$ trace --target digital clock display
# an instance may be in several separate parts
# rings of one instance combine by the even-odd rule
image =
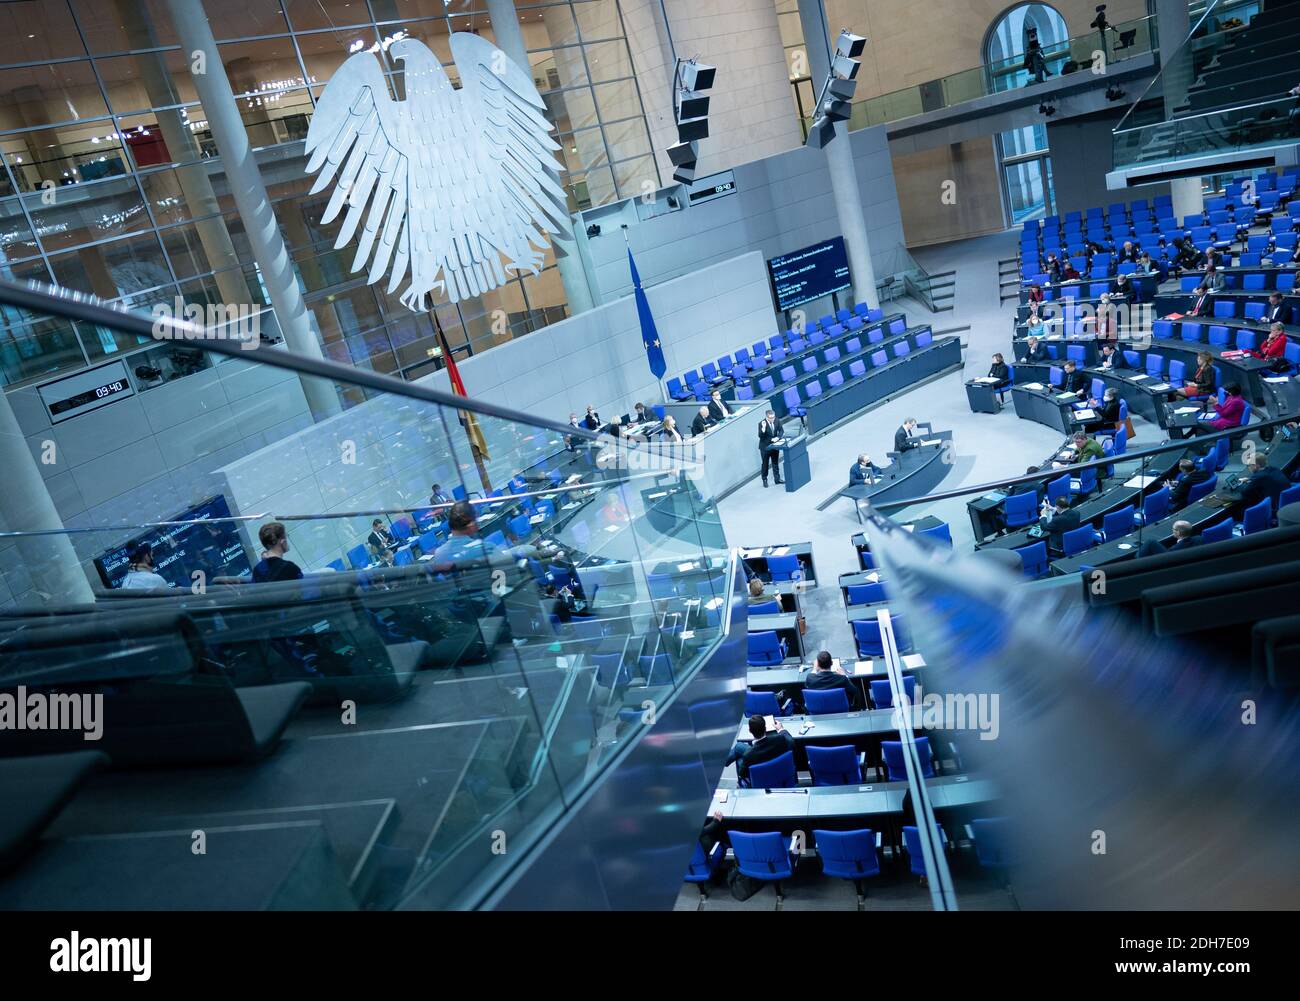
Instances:
[[[116,361],[40,386],[38,391],[52,423],[65,421],[136,394],[123,361]]]

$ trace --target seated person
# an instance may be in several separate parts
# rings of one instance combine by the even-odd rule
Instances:
[[[1205,272],[1200,286],[1212,293],[1222,291],[1226,286],[1226,282],[1224,276],[1213,263],[1207,263]]]
[[[1021,363],[1048,363],[1051,359],[1045,345],[1041,344],[1038,338],[1034,336],[1030,336],[1027,341],[1025,350],[1021,359]]]
[[[875,482],[880,477],[880,469],[873,464],[868,453],[862,453],[858,457],[856,462],[849,469],[849,486],[855,486],[861,484],[869,484]]]
[[[1178,520],[1172,525],[1173,542],[1167,549],[1161,541],[1149,540],[1143,543],[1138,553],[1139,558],[1157,555],[1170,551],[1190,548],[1202,544],[1203,540],[1200,536],[1195,534],[1192,524],[1185,520]]]
[[[692,423],[691,432],[693,436],[700,436],[716,423],[712,417],[708,406],[701,406],[698,411]]]
[[[1194,290],[1192,304],[1187,312],[1187,316],[1198,317],[1210,316],[1212,312],[1212,304],[1209,292],[1204,285],[1200,285]]]
[[[128,571],[119,586],[120,589],[136,589],[140,590],[169,589],[173,586],[168,581],[155,571],[151,543],[141,542],[128,547]]]
[[[651,422],[654,419],[643,402],[637,402],[634,407],[634,411],[631,417],[631,424],[639,424]]]
[[[1116,287],[1110,298],[1111,304],[1122,304],[1130,306],[1136,302],[1137,296],[1136,288],[1126,274],[1121,274],[1116,277]]]
[[[1256,505],[1266,497],[1272,501],[1272,510],[1276,513],[1278,498],[1282,491],[1293,485],[1282,470],[1269,465],[1267,456],[1257,452],[1248,466],[1249,478],[1243,481],[1240,488],[1242,508]]]
[[[747,602],[748,606],[760,605],[774,601],[781,605],[781,595],[774,590],[770,591],[766,588],[764,581],[756,576],[749,580],[747,587],[748,593]]]
[[[586,412],[581,422],[583,427],[591,431],[598,431],[602,425],[598,412],[594,405],[590,405],[586,408]]]
[[[865,708],[865,702],[860,686],[846,676],[842,668],[833,664],[833,658],[828,651],[822,650],[817,654],[813,669],[805,678],[804,685],[805,689],[824,690],[839,688],[845,690],[850,711],[857,711]]]
[[[720,391],[715,388],[711,393],[710,401],[707,407],[710,418],[715,423],[721,422],[725,417],[729,417],[733,413],[728,406],[722,399]]]
[[[273,521],[261,526],[259,530],[259,540],[264,548],[261,559],[252,571],[253,582],[274,582],[303,579],[304,573],[298,565],[283,558],[289,548],[285,526],[281,523]]]
[[[1078,464],[1101,459],[1105,457],[1104,449],[1099,441],[1082,431],[1072,434],[1070,449],[1074,454],[1073,463]]]
[[[914,417],[907,417],[895,433],[894,452],[901,453],[920,446],[920,441],[913,436],[918,423]]]
[[[1043,264],[1043,271],[1048,274],[1049,283],[1061,283],[1063,272],[1062,264],[1054,252],[1049,252],[1046,259]]]
[[[755,714],[748,719],[748,729],[753,739],[752,743],[738,741],[733,747],[724,763],[724,767],[734,762],[737,764],[737,776],[742,782],[748,780],[749,768],[754,765],[770,761],[795,748],[795,742],[792,736],[784,730],[779,719],[775,721],[775,731],[768,734],[763,716]]]
[[[566,585],[558,589],[554,583],[547,583],[543,588],[543,607],[559,621],[563,623],[569,622],[576,616],[585,614],[578,609],[576,598],[571,588]]]
[[[1044,294],[1040,285],[1036,284],[1031,284],[1028,290],[1027,301],[1031,306],[1031,311],[1035,305],[1044,301]]]
[[[1004,488],[1003,493],[1010,495],[1016,495],[1027,493],[1041,494],[1043,490],[1043,480],[1037,480],[1014,484]],[[1025,470],[1025,475],[1032,475],[1040,472],[1040,466],[1030,466]]]
[[[1225,387],[1225,398],[1223,403],[1214,402],[1213,407],[1215,417],[1211,420],[1199,422],[1191,429],[1193,433],[1206,434],[1239,426],[1244,413],[1245,403],[1240,385],[1234,382]]]
[[[1057,551],[1062,550],[1062,535],[1080,527],[1080,514],[1071,508],[1068,496],[1057,497],[1055,505],[1050,507],[1044,502],[1040,525],[1047,534],[1049,547]]]
[[[1136,263],[1138,259],[1138,252],[1131,240],[1125,240],[1116,253],[1115,262],[1117,264],[1129,262]]]
[[[1284,304],[1284,298],[1280,292],[1274,291],[1269,296],[1264,315],[1262,319],[1271,325],[1275,323],[1287,324],[1291,319],[1291,309]],[[1300,242],[1296,245],[1300,250]]]
[[[1080,274],[1071,261],[1067,260],[1064,264],[1061,273],[1061,281],[1076,281],[1080,279]]]
[[[1068,359],[1064,364],[1062,370],[1062,381],[1057,388],[1064,392],[1072,392],[1082,396],[1086,394],[1089,382],[1088,378],[1078,367],[1076,362]]]
[[[1098,368],[1105,370],[1113,370],[1117,363],[1119,356],[1114,345],[1110,343],[1107,343],[1102,345],[1099,355],[1099,361]]]
[[[1182,398],[1199,397],[1208,397],[1214,393],[1216,386],[1216,374],[1213,364],[1213,356],[1208,352],[1200,350],[1197,354],[1197,366],[1191,381],[1175,391],[1175,395]]]
[[[1258,349],[1248,352],[1253,356],[1262,359],[1273,361],[1282,360],[1282,365],[1285,366],[1285,351],[1288,341],[1282,322],[1276,322],[1271,325],[1268,335]]]
[[[1177,510],[1187,505],[1190,489],[1194,486],[1209,480],[1212,474],[1208,471],[1199,469],[1193,460],[1185,458],[1178,463],[1178,473],[1167,481],[1170,491],[1170,509]]]
[[[381,559],[392,550],[398,548],[398,543],[384,524],[382,519],[377,518],[372,521],[371,530],[366,542],[368,548],[374,557]]]
[[[1101,430],[1113,430],[1120,420],[1120,400],[1117,388],[1109,387],[1103,392],[1103,397],[1100,401],[1093,399],[1088,402],[1095,411],[1097,418],[1084,424],[1084,430],[1090,434],[1094,434]],[[1098,444],[1099,451],[1101,447],[1094,439],[1093,444]]]

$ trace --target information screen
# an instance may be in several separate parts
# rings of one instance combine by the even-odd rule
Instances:
[[[778,310],[785,311],[850,287],[851,281],[845,246],[842,236],[785,255],[773,258],[767,262],[774,295]]]
[[[128,552],[140,542],[148,542],[152,547],[155,571],[171,584],[188,589],[194,584],[194,571],[202,571],[207,582],[216,576],[237,576],[252,572],[248,556],[235,523],[213,521],[231,516],[225,496],[218,495],[179,513],[168,520],[178,522],[199,522],[195,524],[165,526],[139,535],[97,557],[94,564],[106,588],[119,587],[129,568]]]
[[[124,363],[117,361],[39,387],[39,395],[46,406],[52,423],[56,423],[134,395],[134,390],[129,380]]]

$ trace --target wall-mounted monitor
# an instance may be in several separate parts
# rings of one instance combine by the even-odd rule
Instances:
[[[842,237],[838,237],[771,259],[767,263],[778,311],[784,311],[851,287],[851,281],[845,245]]]
[[[173,516],[169,521],[190,523],[161,526],[134,537],[95,558],[94,564],[105,587],[119,587],[129,567],[128,553],[138,543],[147,541],[151,545],[155,571],[174,586],[191,588],[194,582],[193,572],[202,571],[209,583],[215,576],[236,576],[251,573],[251,566],[236,522],[215,520],[231,517],[225,496],[216,495]]]
[[[51,423],[57,423],[135,395],[123,361],[115,361],[108,364],[39,386],[38,393],[47,410]]]

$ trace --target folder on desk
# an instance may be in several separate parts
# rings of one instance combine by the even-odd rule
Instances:
[[[925,439],[919,443],[924,446],[938,445],[942,445],[942,439]]]
[[[1023,388],[1034,390],[1041,390],[1045,387],[1040,383],[1035,382],[1025,384]]]
[[[1143,373],[1139,373],[1129,377],[1131,381],[1139,381],[1144,380],[1150,378],[1149,374]]]

